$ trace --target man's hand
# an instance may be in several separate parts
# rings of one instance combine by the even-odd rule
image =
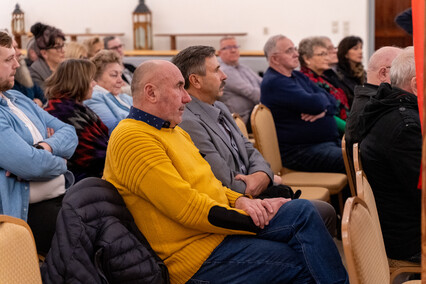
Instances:
[[[280,176],[276,175],[274,175],[274,183],[277,184],[282,184],[282,178]]]
[[[270,220],[274,217],[282,205],[292,200],[288,198],[266,198],[268,199],[264,199],[264,201],[268,202],[271,206],[273,209],[273,213],[269,215]]]
[[[50,151],[48,152],[53,153],[53,151],[51,147],[48,143],[44,142],[39,142],[41,143],[37,143],[45,149],[43,150]],[[47,130],[47,136],[48,138],[54,135],[54,129],[48,127]]]
[[[259,199],[252,199],[245,197],[241,197],[236,200],[235,204],[235,208],[240,209],[246,212],[252,219],[255,225],[262,229],[269,224],[269,221],[274,215],[273,205],[276,207],[277,204],[270,205],[272,202]]]
[[[307,114],[302,113],[301,115],[301,119],[308,122],[313,122],[317,120],[318,119],[322,118],[326,115],[326,111],[324,111],[319,114],[315,115]]]
[[[42,108],[43,106],[43,104],[41,100],[37,98],[34,98],[33,100],[38,106]]]
[[[241,180],[246,184],[246,188],[245,193],[252,196],[257,196],[263,192],[266,189],[270,182],[269,176],[265,173],[260,171],[252,174],[248,175],[239,174],[235,176],[236,181],[237,180]]]

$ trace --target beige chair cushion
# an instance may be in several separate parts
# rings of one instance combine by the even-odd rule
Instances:
[[[294,186],[291,188],[295,191],[299,189],[303,192],[302,193],[299,199],[316,200],[320,200],[328,202],[330,201],[330,194],[328,190],[328,189],[321,187],[304,187]]]
[[[22,220],[8,216],[0,215],[0,283],[16,284],[25,283],[42,283],[40,274],[39,265],[34,239],[31,231],[27,224]]]
[[[332,195],[337,194],[346,186],[347,182],[347,178],[345,174],[333,173],[307,172],[299,172],[295,171],[286,174],[282,176],[283,183],[291,186],[298,185],[296,186],[319,187],[324,187],[328,189]]]

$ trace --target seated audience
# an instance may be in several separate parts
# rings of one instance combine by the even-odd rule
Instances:
[[[215,178],[208,163],[204,160],[186,132],[179,127],[185,106],[191,99],[184,88],[185,80],[177,67],[169,61],[145,61],[136,69],[132,83],[134,103],[128,118],[120,122],[109,141],[104,174],[105,179],[113,184],[122,196],[137,225],[155,251],[168,267],[171,283],[197,283],[201,282],[246,283],[274,282],[279,283],[348,283],[348,277],[333,241],[314,207],[307,200],[269,199],[251,199],[224,186]],[[194,75],[190,80],[196,81],[201,79]],[[220,72],[215,72],[209,76],[220,76]]]
[[[88,60],[70,59],[61,63],[53,74],[46,81],[46,95],[49,100],[45,110],[62,121],[73,126],[76,130],[79,142],[74,155],[67,161],[68,169],[74,174],[76,182],[86,177],[102,177],[105,160],[107,144],[109,138],[108,129],[97,115],[89,108],[83,104],[83,101],[91,98],[93,89],[95,83],[94,79],[96,68],[94,64]]]
[[[41,23],[36,23],[30,28],[35,38],[35,47],[39,59],[32,63],[29,69],[34,82],[44,90],[44,81],[48,78],[61,62],[65,59],[64,46],[65,37],[61,30],[51,26],[45,25]]]
[[[67,172],[66,159],[71,157],[78,143],[74,128],[62,122],[41,109],[31,100],[19,92],[11,89],[14,83],[14,75],[19,65],[16,59],[11,37],[7,33],[0,32],[0,130],[1,134],[0,147],[0,214],[10,215],[27,221],[33,232],[39,253],[47,253],[55,230],[56,217],[61,206],[61,202],[67,187],[74,181],[71,173]]]
[[[343,90],[335,86],[326,79],[323,74],[326,70],[330,69],[329,62],[329,56],[327,47],[321,37],[310,37],[302,40],[299,44],[298,53],[299,51],[299,59],[301,66],[301,72],[304,74],[313,82],[318,86],[322,88],[333,96],[336,100],[339,112],[335,118],[340,132],[344,132],[345,126],[345,122],[349,109],[347,97]]]
[[[25,59],[26,64],[29,68],[30,67],[32,63],[38,59],[38,56],[36,51],[35,50],[35,39],[33,36],[27,43],[26,49],[27,51],[27,56]]]
[[[21,50],[18,47],[17,43],[13,38],[13,47],[15,50],[15,54],[16,58],[20,65],[16,70],[15,79],[14,85],[12,89],[20,92],[26,96],[34,101],[38,106],[42,107],[47,101],[44,95],[43,91],[38,85],[34,83],[31,77],[28,67],[25,62],[25,60],[22,56]]]
[[[361,119],[361,125],[365,126],[360,130],[364,137],[360,145],[362,165],[373,190],[378,212],[387,254],[390,258],[421,263],[421,192],[417,187],[420,171],[422,152],[422,135],[416,94],[417,90],[414,51],[413,47],[408,47],[393,60],[390,72],[391,85],[384,83],[380,85],[376,95],[366,104]]]
[[[354,89],[356,85],[362,85],[365,80],[365,73],[364,68],[362,63],[363,57],[363,42],[361,38],[356,36],[349,36],[342,39],[339,44],[337,53],[338,57],[338,64],[336,70],[342,83],[342,84],[346,86],[347,93],[349,106],[351,107],[354,96]]]
[[[76,59],[88,59],[88,51],[86,47],[82,44],[72,41],[74,42],[67,43],[65,46],[65,59],[71,59],[69,58]]]
[[[107,50],[102,50],[95,55],[91,60],[96,66],[95,80],[97,84],[93,89],[92,98],[83,102],[98,115],[102,121],[108,128],[110,133],[122,119],[126,118],[132,104],[132,98],[126,94],[120,92],[123,84],[123,81],[121,76],[123,68],[121,60],[115,52]]]
[[[368,62],[367,71],[367,82],[362,85],[355,86],[354,95],[354,100],[352,105],[351,112],[346,124],[345,138],[348,152],[352,153],[353,144],[361,141],[359,129],[362,127],[359,124],[360,120],[360,116],[367,102],[370,101],[371,97],[375,96],[381,83],[390,83],[390,72],[391,64],[395,57],[401,53],[402,49],[390,46],[386,46],[375,51]]]
[[[249,141],[244,137],[233,119],[231,114],[225,105],[217,100],[224,95],[224,87],[227,77],[219,67],[219,63],[216,58],[214,48],[207,46],[193,46],[184,50],[172,59],[182,73],[185,80],[185,88],[191,96],[191,101],[186,106],[180,125],[188,133],[201,154],[210,165],[215,176],[225,186],[237,192],[261,198],[269,197],[287,197],[280,186],[275,186],[274,181],[281,185],[281,178],[274,175],[269,165]],[[320,201],[312,201],[317,208],[332,235],[335,231],[336,217],[334,209],[330,204]],[[195,77],[201,78],[196,81],[190,79]],[[211,76],[216,72],[220,72],[218,76]]]
[[[104,38],[104,47],[105,49],[115,51],[119,56],[122,61],[124,57],[124,45],[118,37],[113,36],[109,36]],[[130,85],[132,81],[134,71],[135,71],[136,67],[131,64],[127,63],[123,63],[124,68],[122,74],[122,78],[126,83]]]
[[[103,44],[99,37],[92,37],[94,38],[90,38],[84,41],[83,43],[86,47],[88,51],[88,57],[91,58],[97,53],[101,50],[103,49]]]
[[[275,123],[283,165],[288,168],[303,171],[334,172],[345,173],[345,170],[337,127],[334,118],[337,109],[334,97],[315,84],[300,72],[294,70],[299,66],[298,53],[292,41],[283,35],[277,35],[270,38],[265,44],[264,51],[270,66],[265,73],[261,86],[261,102],[271,110]]]
[[[258,75],[246,65],[239,63],[239,59],[240,55],[239,51],[239,47],[235,38],[233,37],[223,37],[220,42],[220,49],[218,52],[221,62],[221,68],[228,78],[225,86],[223,95],[220,99],[228,108],[233,113],[238,113],[241,117],[246,125],[250,128],[250,115],[255,105],[259,103],[260,97],[260,89],[261,77]]]

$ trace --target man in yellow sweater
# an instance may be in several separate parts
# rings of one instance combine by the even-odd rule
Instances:
[[[209,165],[200,154],[187,133],[179,127],[185,106],[191,99],[184,87],[184,79],[178,68],[170,62],[158,60],[144,62],[135,71],[132,83],[133,105],[127,119],[122,120],[112,133],[108,146],[104,177],[118,189],[141,231],[146,237],[154,250],[163,260],[168,267],[172,283],[257,283],[348,283],[348,278],[337,250],[321,219],[312,204],[305,200],[289,200],[281,198],[259,200],[248,197],[224,187],[215,177]]]

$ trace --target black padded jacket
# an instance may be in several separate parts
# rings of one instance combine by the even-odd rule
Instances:
[[[86,178],[76,184],[69,189],[64,197],[62,207],[58,215],[56,231],[53,239],[51,248],[41,269],[42,273],[43,283],[103,283],[169,283],[168,271],[164,264],[151,248],[146,239],[138,229],[122,198],[113,185],[99,178]]]

